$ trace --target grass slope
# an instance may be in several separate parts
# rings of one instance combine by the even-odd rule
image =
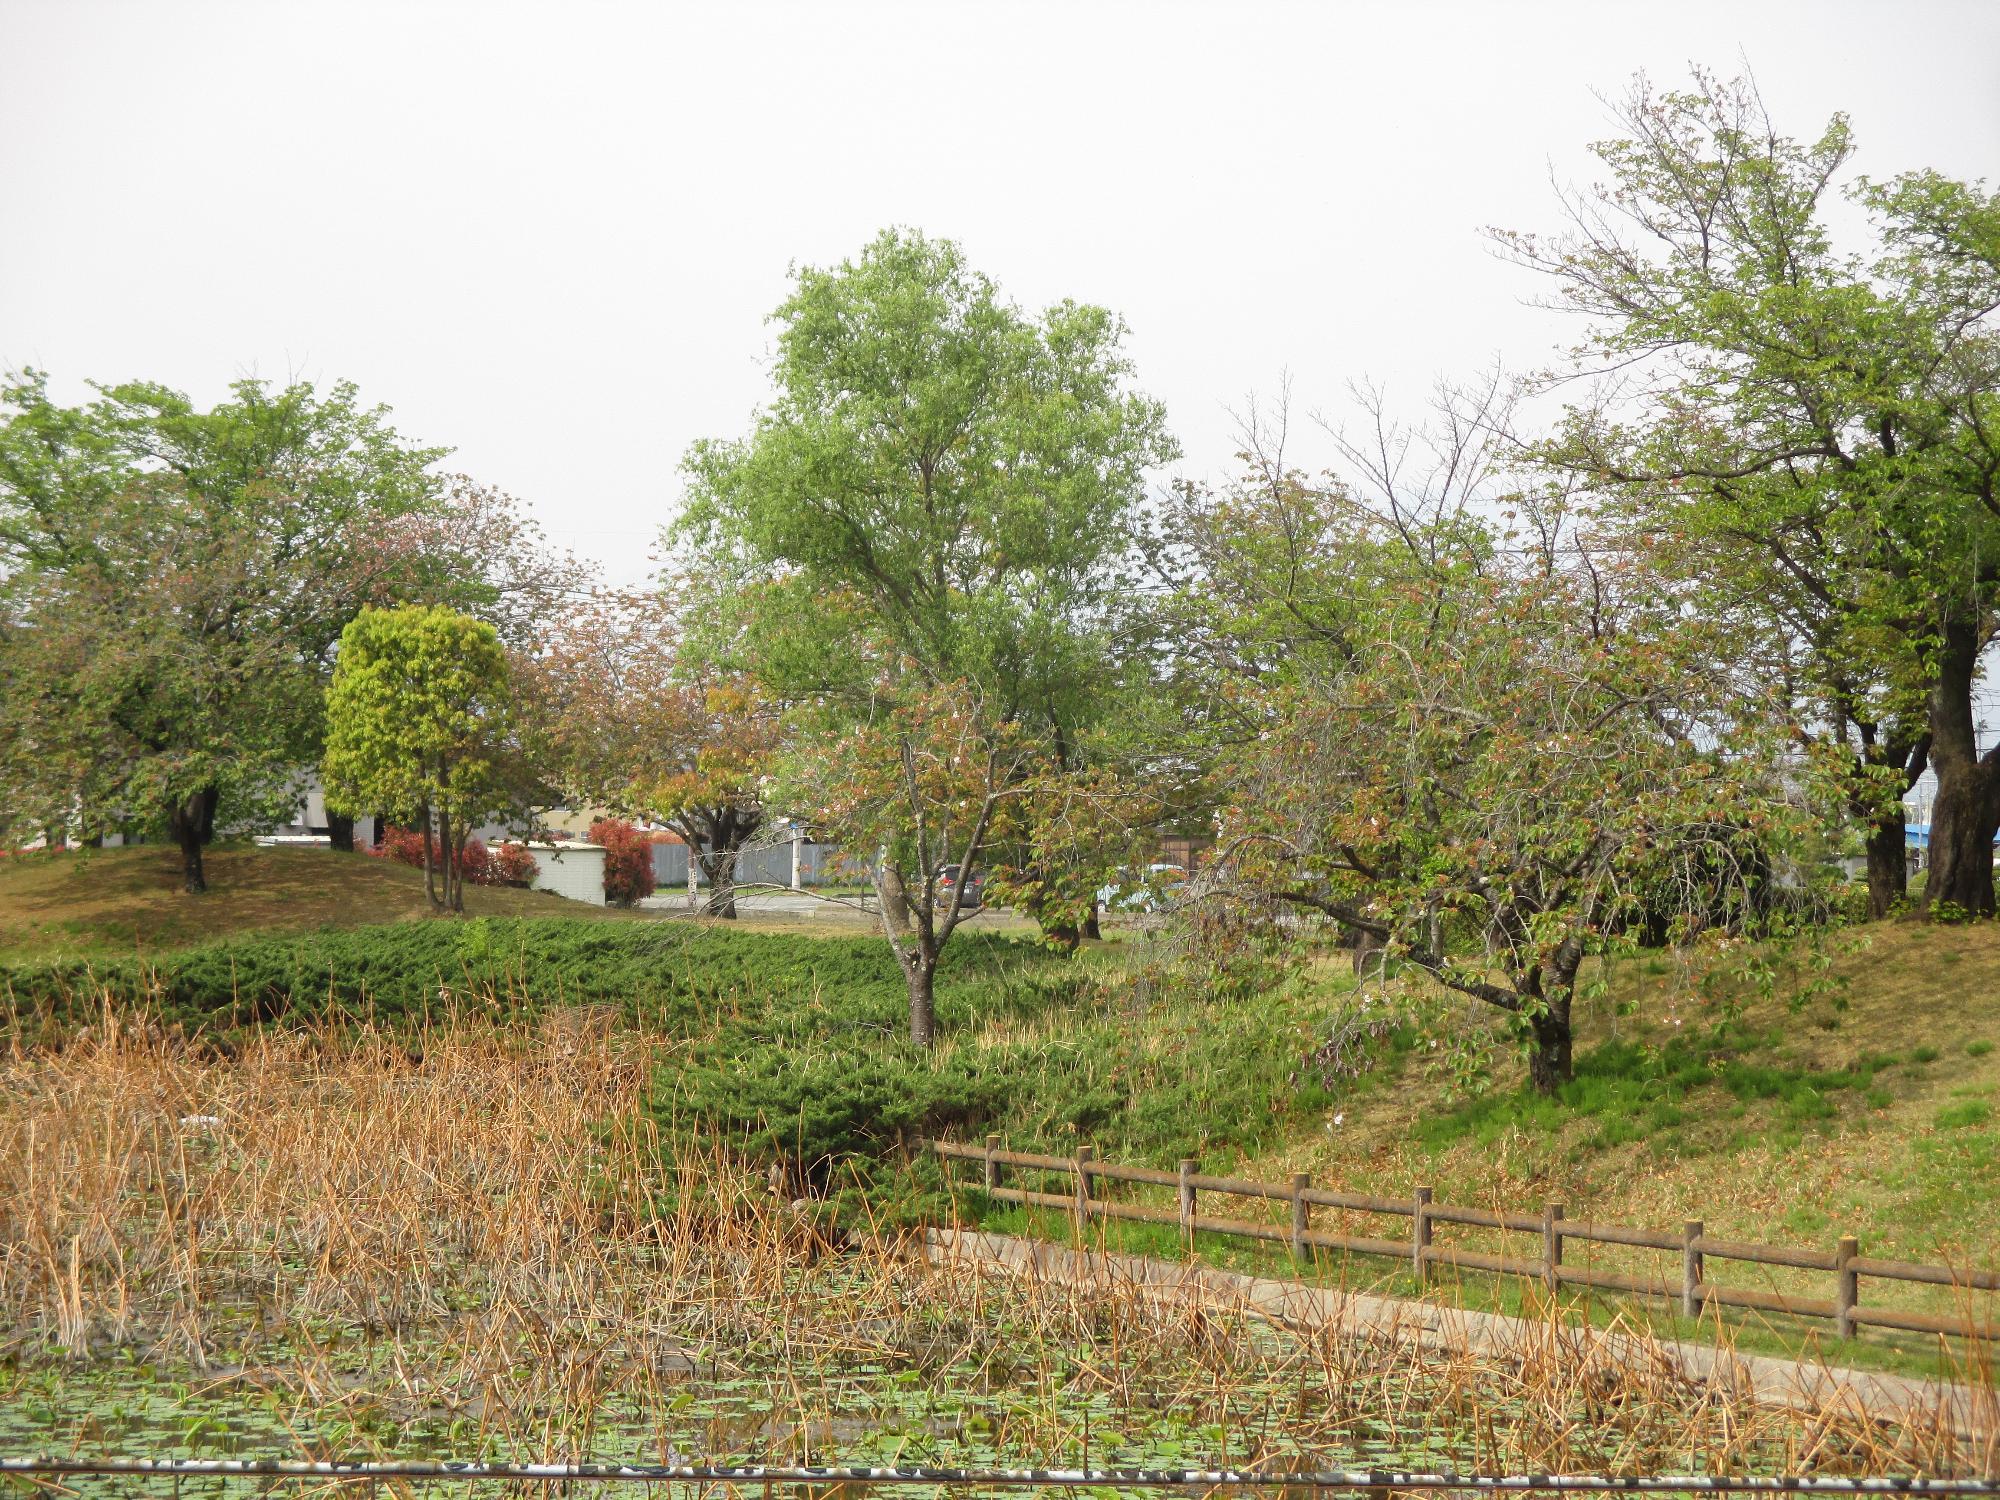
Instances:
[[[180,948],[239,933],[386,923],[429,916],[421,871],[366,856],[343,857],[326,850],[221,844],[206,852],[209,892],[193,897],[181,890],[178,850],[157,846],[12,855],[0,861],[0,960],[126,955]],[[466,907],[474,915],[515,916],[546,914],[558,907],[567,915],[629,918],[642,914],[598,909],[543,893],[504,888],[467,887]]]

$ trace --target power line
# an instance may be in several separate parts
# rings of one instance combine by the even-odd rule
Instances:
[[[79,1456],[0,1457],[0,1474],[51,1476],[208,1477],[251,1479],[529,1481],[753,1485],[916,1485],[1009,1488],[1109,1487],[1175,1489],[1251,1488],[1274,1489],[1466,1491],[1491,1494],[1565,1492],[1583,1493],[2000,1496],[2000,1479],[1902,1477],[1850,1478],[1820,1476],[1539,1474],[1493,1475],[1381,1470],[1270,1471],[1251,1469],[1043,1469],[728,1465],[705,1463],[661,1465],[415,1461],[363,1462],[236,1459],[159,1459]]]

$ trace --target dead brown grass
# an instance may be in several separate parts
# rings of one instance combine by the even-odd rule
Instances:
[[[180,890],[178,853],[155,846],[15,855],[0,861],[0,959],[134,954],[185,946],[249,930],[290,931],[429,918],[421,871],[366,856],[337,856],[326,850],[219,845],[205,856],[211,890],[199,897]],[[596,908],[544,894],[508,888],[468,887],[465,898],[469,914],[498,916],[571,915],[583,919],[646,920],[651,913]]]
[[[1994,1464],[1934,1421],[1875,1422],[1851,1411],[1779,1412],[1670,1378],[1647,1362],[1616,1371],[1566,1358],[1563,1336],[1507,1365],[1307,1333],[1280,1336],[1240,1306],[999,1279],[925,1265],[865,1225],[836,1246],[808,1207],[773,1198],[761,1174],[720,1151],[671,1157],[635,1109],[655,1044],[587,1012],[511,1033],[465,1022],[406,1039],[267,1032],[227,1056],[162,1034],[139,1018],[112,1014],[61,1048],[13,1056],[0,1070],[0,1355],[14,1369],[102,1370],[127,1351],[180,1369],[228,1361],[300,1418],[363,1402],[466,1416],[473,1450],[556,1457],[587,1453],[612,1411],[652,1421],[659,1454],[691,1439],[681,1412],[704,1386],[747,1381],[770,1412],[752,1429],[708,1430],[704,1442],[779,1457],[835,1457],[855,1439],[856,1381],[922,1393],[915,1431],[944,1431],[975,1397],[997,1414],[990,1446],[1010,1462],[1090,1457],[1092,1434],[1186,1418],[1187,1457],[1281,1466],[1338,1459],[1385,1435],[1483,1467],[1555,1470],[1667,1467],[1945,1472]],[[338,1354],[359,1337],[373,1353],[358,1368]]]

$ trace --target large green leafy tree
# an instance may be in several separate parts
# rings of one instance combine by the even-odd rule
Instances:
[[[1604,490],[1631,547],[1648,549],[1692,583],[1704,610],[1756,614],[1771,648],[1771,679],[1793,689],[1796,732],[1847,757],[1850,799],[1867,827],[1873,905],[1885,910],[1902,891],[1903,793],[1928,764],[1937,775],[1926,898],[1977,913],[1994,911],[1993,838],[2000,825],[2000,746],[1979,751],[1973,697],[2000,594],[2000,198],[1927,171],[1845,187],[1875,232],[1865,252],[1838,249],[1829,215],[1855,146],[1844,117],[1807,143],[1778,134],[1752,89],[1698,73],[1688,91],[1657,93],[1641,81],[1619,111],[1625,135],[1597,146],[1606,180],[1565,200],[1569,227],[1555,237],[1500,236],[1518,260],[1548,277],[1591,330],[1562,377],[1599,376],[1545,454]]]
[[[475,826],[516,809],[519,782],[510,765],[511,689],[506,654],[494,626],[441,606],[405,606],[386,610],[366,608],[344,629],[327,703],[328,732],[323,767],[328,798],[350,809],[377,808],[418,827],[423,836],[427,890],[436,909],[463,911],[462,853]]]
[[[386,410],[361,407],[354,388],[238,382],[231,399],[203,412],[168,388],[142,383],[104,388],[91,404],[67,408],[50,399],[43,376],[30,372],[0,394],[0,595],[7,617],[7,701],[0,710],[13,745],[60,743],[62,753],[40,759],[29,798],[57,829],[167,831],[181,844],[187,889],[206,887],[200,852],[218,821],[255,824],[295,794],[278,783],[318,757],[323,685],[340,631],[365,602],[420,586],[426,574],[416,551],[383,544],[395,526],[444,503],[431,467],[442,451],[408,445],[388,424]]]
[[[805,812],[875,859],[886,933],[909,984],[912,1037],[927,1045],[934,1032],[933,980],[940,951],[963,914],[955,901],[938,910],[935,877],[940,865],[982,866],[998,809],[1065,756],[1107,671],[1107,622],[1120,606],[1146,470],[1174,454],[1160,406],[1131,389],[1122,323],[1105,309],[1065,301],[1033,315],[1008,302],[953,243],[890,230],[838,267],[801,269],[782,307],[771,400],[746,440],[698,444],[686,462],[692,490],[682,534],[748,574],[746,650],[771,698],[794,704],[801,759],[789,786]]]

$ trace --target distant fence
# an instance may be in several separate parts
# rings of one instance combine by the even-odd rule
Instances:
[[[795,845],[789,842],[746,848],[739,853],[736,874],[738,883],[790,887],[793,883],[793,861],[796,848],[799,886],[809,887],[865,878],[865,870],[847,860],[835,845],[803,841]],[[690,849],[682,843],[657,843],[652,846],[656,887],[684,889],[688,883]],[[697,885],[707,884],[696,862]]]
[[[1407,1200],[1314,1188],[1307,1173],[1282,1186],[1199,1173],[1195,1160],[1183,1160],[1171,1171],[1101,1162],[1086,1145],[1072,1158],[1004,1151],[994,1135],[982,1146],[936,1141],[926,1143],[939,1157],[981,1163],[984,1193],[997,1200],[1066,1210],[1080,1226],[1093,1217],[1175,1225],[1187,1236],[1202,1232],[1284,1243],[1299,1257],[1311,1248],[1403,1260],[1424,1284],[1439,1265],[1538,1279],[1552,1290],[1568,1284],[1678,1300],[1683,1315],[1696,1318],[1709,1304],[1833,1320],[1840,1337],[1852,1337],[1859,1325],[2000,1341],[2000,1327],[1987,1321],[1859,1305],[1862,1277],[1980,1291],[2000,1290],[2000,1272],[1861,1257],[1857,1238],[1843,1235],[1832,1253],[1711,1238],[1699,1220],[1686,1221],[1679,1233],[1566,1218],[1561,1204],[1549,1204],[1538,1214],[1454,1206],[1434,1201],[1431,1188],[1419,1185]],[[1735,1261],[1831,1273],[1835,1296],[1821,1299],[1715,1284],[1706,1278],[1710,1261]],[[1564,1242],[1574,1240],[1678,1253],[1680,1277],[1640,1276],[1564,1263]],[[1433,1243],[1437,1225],[1474,1226],[1540,1237],[1542,1254],[1532,1257],[1493,1254]],[[1310,1213],[1315,1206],[1410,1220],[1409,1233],[1397,1239],[1350,1236],[1313,1228]],[[1202,1192],[1288,1204],[1289,1224],[1279,1225],[1199,1214]],[[1092,1179],[1174,1188],[1177,1196],[1173,1209],[1111,1200],[1093,1190]],[[1001,1185],[1002,1167],[1066,1174],[1072,1186],[1060,1194]]]

